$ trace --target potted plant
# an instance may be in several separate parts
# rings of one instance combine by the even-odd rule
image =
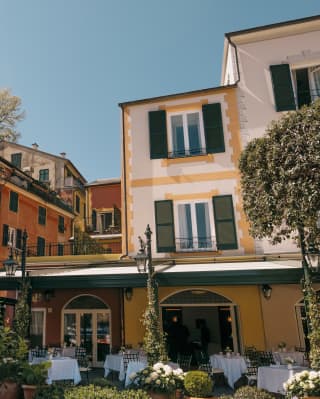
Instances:
[[[298,398],[311,397],[320,397],[320,371],[311,371],[306,370],[295,374],[287,380],[284,384],[284,388],[287,398],[298,397]]]
[[[194,371],[190,371],[186,373],[184,380],[184,387],[187,395],[189,395],[189,398],[207,398],[212,397],[213,385],[213,381],[209,375],[209,374],[203,371],[196,370]]]
[[[152,399],[168,399],[174,397],[175,391],[183,388],[184,375],[183,371],[179,368],[174,370],[170,365],[165,364],[160,361],[152,366],[147,367],[138,372],[130,374],[131,383],[132,387],[140,388],[148,392]]]
[[[51,361],[47,361],[36,364],[30,364],[26,362],[23,364],[20,374],[20,380],[24,393],[24,399],[31,399],[34,397],[37,387],[44,385],[46,381],[48,374],[48,370],[51,365]]]
[[[14,399],[19,397],[20,391],[18,380],[18,376],[21,370],[21,367],[27,357],[27,353],[28,351],[26,341],[8,327],[0,326],[0,399]]]

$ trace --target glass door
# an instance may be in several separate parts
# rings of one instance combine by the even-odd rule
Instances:
[[[95,343],[96,341],[95,352],[96,363],[102,366],[105,360],[107,354],[110,353],[111,338],[110,329],[110,317],[109,313],[99,311],[95,313],[96,327],[96,336]]]

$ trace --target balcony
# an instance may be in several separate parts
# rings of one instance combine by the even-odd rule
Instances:
[[[121,234],[121,225],[119,224],[113,225],[109,225],[107,226],[103,224],[105,223],[96,223],[98,222],[92,219],[94,218],[86,218],[85,220],[86,232],[91,235],[117,235]]]
[[[175,150],[171,152],[168,152],[168,158],[172,159],[175,158],[191,157],[193,156],[206,155],[207,153],[207,152],[206,148],[193,148],[191,149]]]
[[[76,179],[76,178],[72,176],[69,176],[64,179],[64,188],[78,188],[82,190],[84,189],[84,186],[79,179]]]
[[[217,251],[216,242],[216,237],[176,237],[176,251],[179,252],[186,252],[213,251]]]
[[[95,240],[84,240],[80,241],[73,241],[49,243],[43,246],[38,245],[36,244],[27,246],[27,257],[42,257],[59,256],[82,255],[88,255],[111,254],[121,254],[121,242],[114,242],[101,244],[96,242]]]

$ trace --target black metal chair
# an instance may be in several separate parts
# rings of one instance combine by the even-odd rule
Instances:
[[[75,357],[78,363],[80,373],[82,372],[86,373],[87,380],[89,383],[89,373],[91,370],[91,362],[89,356],[88,356],[85,348],[83,347],[76,347],[75,352]]]
[[[192,354],[190,353],[178,353],[177,358],[177,363],[178,363],[180,368],[184,371],[188,371],[190,368],[192,358]]]
[[[46,348],[41,348],[37,347],[32,349],[31,350],[31,359],[36,358],[46,358],[48,354],[48,352]]]
[[[128,364],[129,362],[134,361],[138,361],[139,359],[139,354],[137,353],[125,352],[123,355],[123,361],[124,371],[125,375],[126,375]]]
[[[275,361],[272,352],[268,351],[258,351],[259,360],[258,358],[259,367],[260,366],[268,366],[272,364],[275,364]]]

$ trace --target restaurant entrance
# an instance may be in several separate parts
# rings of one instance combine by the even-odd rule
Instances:
[[[86,295],[82,295],[70,301],[63,310],[62,315],[62,333],[63,331],[62,341],[67,345],[72,345],[81,346],[85,348],[87,352],[92,358],[92,365],[95,367],[102,367],[107,353],[110,351],[111,337],[110,309],[97,297]]]

